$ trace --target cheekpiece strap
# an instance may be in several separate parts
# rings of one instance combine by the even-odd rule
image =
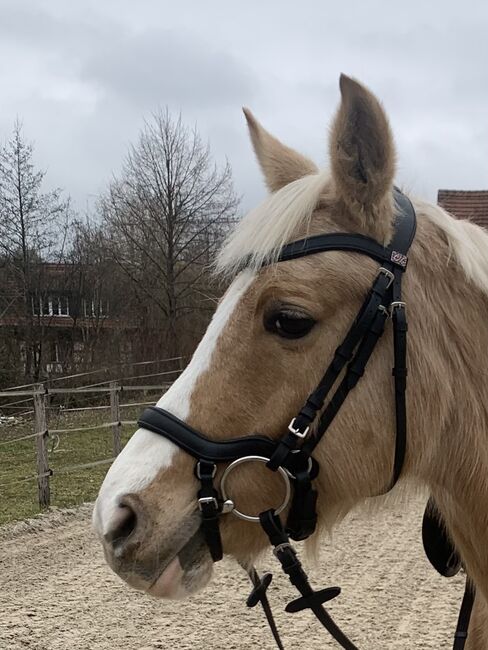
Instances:
[[[195,467],[195,475],[200,482],[201,486],[197,494],[198,504],[201,514],[201,529],[213,561],[216,562],[221,560],[223,556],[223,550],[219,524],[219,518],[222,510],[218,492],[215,488],[213,482],[217,469],[215,463],[210,462],[203,460],[199,460]]]

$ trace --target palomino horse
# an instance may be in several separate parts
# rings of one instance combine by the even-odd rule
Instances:
[[[386,246],[394,236],[396,212],[394,197],[395,149],[387,119],[376,97],[358,83],[342,75],[340,84],[342,99],[330,133],[330,172],[319,172],[314,164],[270,135],[245,111],[254,149],[271,195],[239,223],[221,251],[216,268],[233,279],[188,367],[157,404],[214,442],[259,433],[272,440],[280,438],[312,389],[316,387],[379,273],[377,261],[356,252],[334,250],[275,264],[286,243],[320,234],[356,233]],[[409,328],[407,413],[408,435],[401,482],[428,488],[478,593],[468,643],[470,650],[488,648],[488,628],[484,624],[488,594],[488,388],[484,375],[488,335],[488,235],[476,225],[454,219],[437,206],[412,198],[418,223],[403,284],[403,300],[408,304]],[[194,474],[194,458],[180,445],[141,426],[107,473],[95,506],[94,522],[110,566],[132,586],[159,597],[181,598],[203,587],[211,578],[213,561],[202,530],[196,495],[200,485]],[[390,483],[395,445],[395,392],[391,375],[393,335],[388,327],[370,358],[366,371],[312,454],[321,471],[313,482],[318,494],[318,530],[330,527],[360,501],[385,491]],[[262,463],[249,463],[229,475],[225,487],[240,512],[259,514],[283,502],[282,474],[268,470]],[[224,552],[248,567],[269,542],[264,531],[253,523],[225,513],[219,525]],[[213,480],[217,486],[229,463],[222,462]]]

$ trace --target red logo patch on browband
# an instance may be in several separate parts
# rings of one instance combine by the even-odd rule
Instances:
[[[405,268],[407,264],[408,258],[407,256],[401,253],[396,251],[392,251],[391,256],[391,262],[392,262],[404,268]]]

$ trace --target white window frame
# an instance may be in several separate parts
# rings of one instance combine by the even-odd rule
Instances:
[[[44,312],[45,301],[43,297],[39,296],[38,300],[39,312],[37,315],[35,311],[35,304],[36,302],[34,296],[32,299],[32,311],[34,316],[55,316],[68,317],[70,316],[69,305],[69,297],[61,295],[57,297],[57,309],[55,313],[53,306],[53,296],[47,296],[47,307],[48,305],[47,313]]]

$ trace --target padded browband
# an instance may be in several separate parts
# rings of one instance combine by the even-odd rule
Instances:
[[[333,233],[317,235],[298,240],[284,246],[281,251],[278,262],[287,261],[322,252],[336,250],[360,253],[367,255],[381,264],[388,263],[401,270],[405,270],[407,261],[406,254],[415,236],[416,226],[415,211],[409,199],[395,187],[393,193],[397,209],[394,236],[388,247],[383,246],[375,240],[367,236],[355,233]]]
[[[215,462],[230,462],[247,455],[257,455],[270,459],[278,443],[264,436],[256,435],[217,441],[210,440],[166,410],[156,407],[148,407],[144,411],[138,421],[139,426],[165,437],[189,454],[195,458]]]
[[[370,238],[359,234],[343,233],[332,233],[312,236],[304,239],[293,242],[284,246],[278,259],[277,262],[288,261],[321,252],[336,250],[360,253],[364,254],[381,263],[392,263],[402,268],[405,267],[392,260],[392,251],[382,246],[377,242]]]

